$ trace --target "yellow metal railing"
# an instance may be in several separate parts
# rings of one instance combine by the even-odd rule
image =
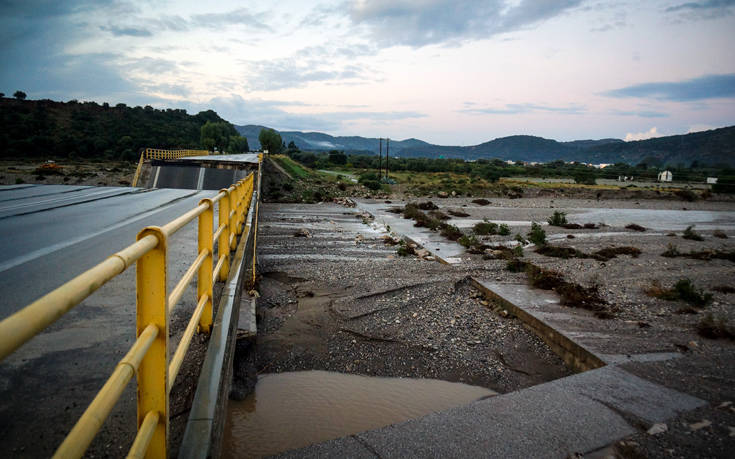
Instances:
[[[210,152],[206,150],[192,150],[186,149],[170,150],[147,148],[142,151],[131,186],[135,188],[139,179],[143,164],[146,159],[156,159],[167,160],[193,156],[208,156]]]
[[[56,452],[55,457],[81,457],[107,418],[129,381],[137,374],[138,392],[137,435],[128,456],[166,458],[169,420],[169,394],[196,329],[209,334],[213,321],[212,301],[214,281],[227,279],[230,266],[230,251],[236,247],[251,203],[254,187],[254,173],[212,197],[201,200],[197,207],[161,227],[146,227],[138,234],[136,242],[0,322],[0,361],[54,322],[100,287],[135,263],[136,267],[136,340]],[[168,242],[170,236],[198,217],[198,253],[195,260],[175,287],[166,294]],[[173,356],[169,361],[168,318],[195,275],[197,279],[197,305]],[[214,207],[218,203],[218,227],[214,228]],[[218,246],[216,268],[213,264],[215,239]]]

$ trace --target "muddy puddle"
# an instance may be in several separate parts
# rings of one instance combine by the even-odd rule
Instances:
[[[391,378],[363,376],[321,371],[306,371],[260,375],[255,392],[243,401],[229,401],[228,419],[224,434],[223,457],[261,457],[397,423],[438,411],[465,404],[497,393],[486,388],[430,379]]]

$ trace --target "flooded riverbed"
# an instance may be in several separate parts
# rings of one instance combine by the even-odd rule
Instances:
[[[321,371],[306,371],[260,375],[255,392],[242,402],[230,401],[228,421],[224,432],[223,457],[260,457],[401,422],[434,412],[465,404],[496,393],[486,388],[430,379],[390,378],[363,376]]]

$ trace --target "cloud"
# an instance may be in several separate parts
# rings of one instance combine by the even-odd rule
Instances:
[[[627,133],[624,139],[626,142],[644,140],[664,136],[665,134],[658,132],[656,127],[653,127],[647,131],[639,133]]]
[[[366,27],[372,40],[385,46],[402,45],[417,47],[441,43],[449,43],[471,39],[484,39],[498,34],[531,26],[559,15],[567,10],[580,4],[581,0],[540,1],[532,0],[520,0],[520,2],[505,2],[501,0],[354,0],[349,5],[349,17],[354,24]]]
[[[368,72],[357,65],[346,65],[340,68],[335,65],[323,60],[312,60],[304,61],[293,58],[285,58],[262,61],[242,61],[249,69],[247,80],[247,85],[251,91],[273,91],[281,89],[302,87],[312,82],[320,82],[340,80],[341,85],[346,80],[353,80],[352,83],[368,79]]]
[[[619,98],[648,98],[658,100],[684,102],[720,98],[735,98],[735,72],[734,74],[708,75],[678,82],[656,82],[644,83],[604,92],[604,96]]]
[[[671,116],[667,113],[649,110],[612,110],[608,111],[611,115],[622,116],[633,116],[645,118],[663,118]]]
[[[120,27],[112,25],[113,26],[101,26],[100,29],[111,33],[116,36],[122,36],[145,37],[149,37],[153,35],[149,30],[140,28],[130,27]]]
[[[735,1],[731,0],[706,0],[702,1],[689,2],[667,7],[664,12],[677,15],[679,22],[683,20],[703,20],[718,19],[727,16],[732,15],[732,9],[735,5]]]
[[[586,112],[586,107],[578,105],[571,105],[564,107],[556,107],[525,103],[526,104],[507,104],[502,108],[466,108],[459,110],[460,113],[471,114],[482,114],[501,115],[518,114],[536,112],[547,112],[568,115],[578,115]],[[467,107],[471,107],[476,104],[466,102],[463,104]]]

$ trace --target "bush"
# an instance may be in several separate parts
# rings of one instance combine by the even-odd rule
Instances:
[[[371,180],[366,180],[362,182],[362,186],[363,185],[369,189],[375,191],[379,190],[381,188],[381,184],[377,181]]]
[[[510,235],[510,227],[506,224],[500,224],[498,228],[498,234],[502,236],[505,236]]]
[[[702,236],[693,229],[695,227],[692,225],[690,226],[689,226],[685,229],[682,237],[685,239],[693,240],[698,241],[703,241],[704,239]]]
[[[542,245],[546,244],[546,234],[544,230],[541,225],[535,222],[532,222],[531,230],[527,235],[528,239],[533,243],[537,245]]]
[[[670,301],[681,300],[700,308],[704,307],[712,301],[714,295],[705,292],[701,289],[696,288],[690,279],[684,278],[676,282],[672,288],[664,288],[657,282],[653,282],[651,286],[645,289],[645,293],[651,296]]]
[[[715,318],[711,313],[707,313],[700,321],[697,325],[697,330],[700,335],[707,338],[716,339],[724,338],[725,339],[735,340],[735,327],[729,324],[728,320],[722,316]]]
[[[559,211],[554,211],[553,215],[547,220],[549,224],[550,225],[554,226],[558,226],[560,227],[567,224],[566,213]]]
[[[497,233],[497,229],[498,225],[496,223],[485,221],[477,223],[473,227],[473,232],[477,235],[492,235]]]
[[[674,191],[674,194],[679,197],[683,200],[690,202],[696,201],[698,199],[698,195],[694,192],[691,190],[685,189],[682,189]]]
[[[445,237],[450,240],[455,241],[462,237],[463,233],[455,226],[444,223],[440,223],[441,232],[440,230],[441,235]]]

